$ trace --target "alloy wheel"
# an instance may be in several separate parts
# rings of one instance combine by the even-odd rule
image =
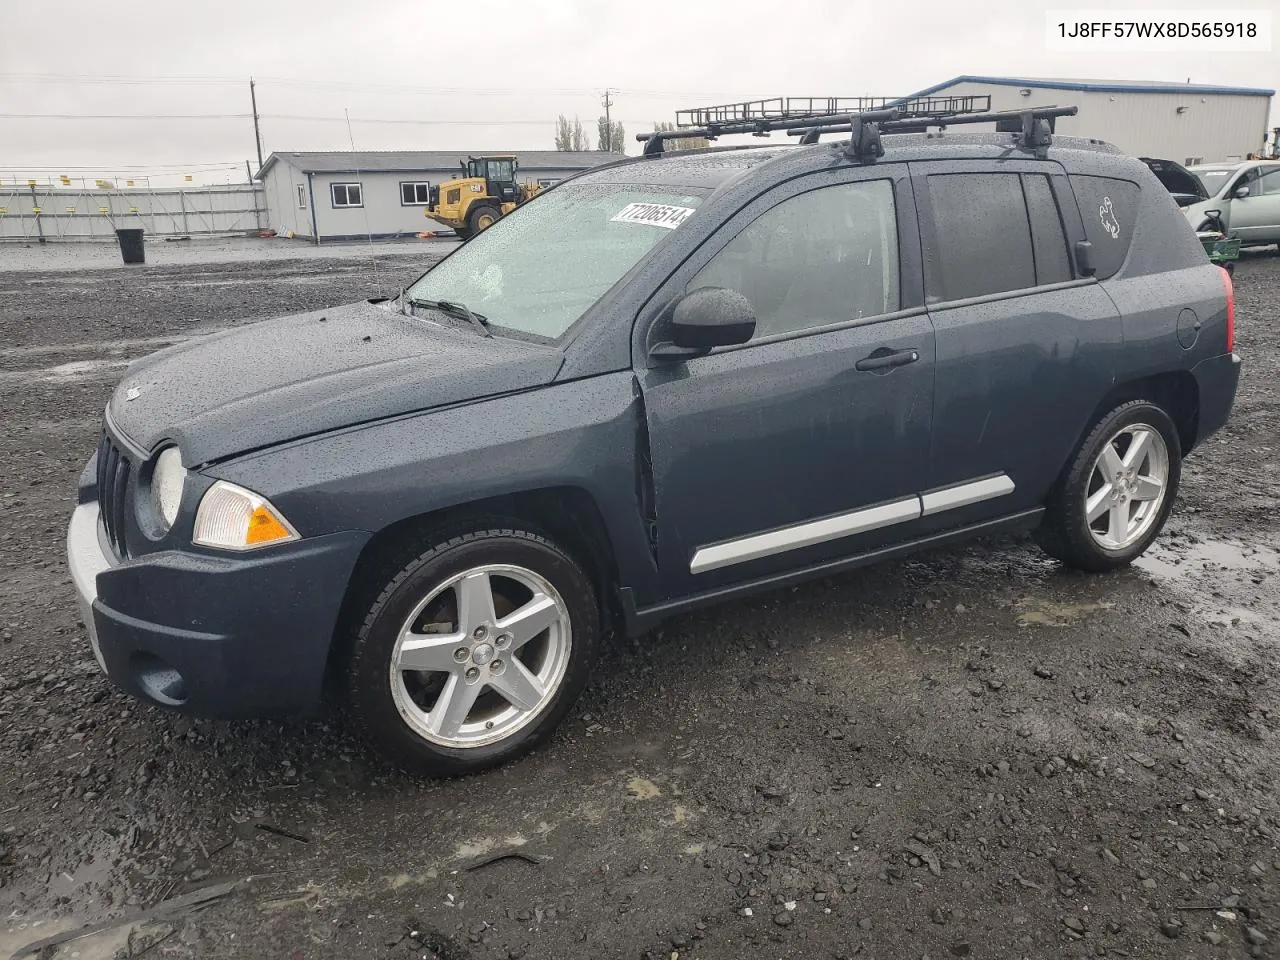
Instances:
[[[1127,549],[1146,535],[1159,516],[1167,494],[1170,471],[1168,448],[1161,434],[1153,427],[1141,423],[1124,426],[1107,441],[1094,463],[1086,491],[1085,514],[1090,533],[1096,543],[1105,549],[1114,551]]]
[[[416,607],[401,627],[390,660],[391,690],[399,714],[415,733],[433,744],[455,748],[479,747],[506,739],[535,719],[551,703],[565,676],[572,648],[572,630],[567,606],[552,584],[533,571],[519,566],[490,564],[466,570],[434,588]]]

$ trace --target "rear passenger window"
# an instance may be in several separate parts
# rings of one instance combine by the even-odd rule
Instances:
[[[928,176],[928,188],[935,224],[937,249],[926,251],[926,261],[934,265],[931,299],[954,300],[1034,287],[1036,282],[1030,230],[1020,177],[1015,173],[985,173],[977,174],[937,174]]]
[[[1063,282],[1073,279],[1065,234],[1059,209],[1047,176],[1039,174],[1023,175],[1023,183],[1030,219],[1037,284],[1042,285]]]
[[[1070,180],[1078,202],[1087,239],[1091,242],[1097,278],[1103,279],[1114,275],[1125,260],[1131,240],[1138,210],[1140,190],[1135,183],[1111,178],[1082,175],[1071,175]]]
[[[898,244],[892,183],[886,179],[822,187],[787,199],[758,216],[709,261],[689,284],[690,289],[711,286],[725,287],[742,293],[753,305],[757,319],[755,339],[894,312],[900,308]]]

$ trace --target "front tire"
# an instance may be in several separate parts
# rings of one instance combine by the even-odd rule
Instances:
[[[347,673],[346,707],[353,729],[397,764],[438,776],[467,774],[500,764],[528,752],[552,733],[584,688],[597,650],[600,629],[597,600],[590,579],[569,555],[540,534],[518,529],[486,529],[458,536],[431,547],[401,569],[374,600],[353,642]]]
[[[1141,555],[1158,535],[1172,509],[1180,477],[1181,449],[1177,429],[1165,410],[1149,402],[1138,400],[1121,404],[1102,417],[1086,437],[1051,494],[1042,524],[1034,536],[1044,551],[1069,566],[1094,573],[1125,566]]]
[[[468,216],[468,225],[471,235],[479,233],[491,226],[501,217],[501,212],[495,207],[487,205],[474,208]]]

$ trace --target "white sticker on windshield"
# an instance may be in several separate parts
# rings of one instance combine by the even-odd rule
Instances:
[[[635,202],[629,204],[610,220],[617,222],[648,224],[674,230],[694,212],[693,208],[653,203]]]

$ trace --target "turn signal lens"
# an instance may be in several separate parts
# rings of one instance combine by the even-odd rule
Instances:
[[[197,511],[193,539],[196,544],[230,550],[246,550],[299,539],[299,534],[268,501],[249,490],[219,479],[205,493]]]
[[[290,539],[292,535],[280,519],[265,506],[259,504],[250,516],[246,540],[248,544],[254,545]]]

